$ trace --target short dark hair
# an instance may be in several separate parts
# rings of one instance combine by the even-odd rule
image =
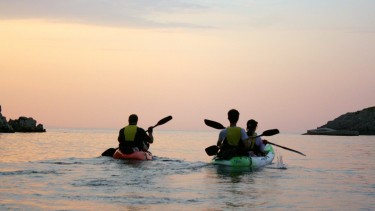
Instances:
[[[137,124],[138,118],[139,117],[135,114],[132,114],[130,115],[128,120],[129,124]]]
[[[232,109],[228,111],[228,120],[232,123],[236,123],[238,121],[239,117],[239,113],[236,109]]]
[[[248,120],[247,125],[247,129],[251,130],[255,130],[255,129],[257,126],[258,122],[253,119],[249,119],[251,120]]]

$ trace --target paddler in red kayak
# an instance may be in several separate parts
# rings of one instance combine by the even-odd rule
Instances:
[[[138,118],[139,117],[135,114],[131,114],[128,120],[129,124],[120,130],[119,133],[118,139],[119,145],[119,150],[124,154],[130,154],[136,151],[148,151],[149,147],[149,144],[153,143],[153,127],[149,127],[147,131],[148,135],[144,129],[137,126]]]

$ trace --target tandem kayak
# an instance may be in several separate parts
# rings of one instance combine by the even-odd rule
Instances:
[[[130,154],[126,154],[122,153],[118,148],[113,155],[114,160],[115,159],[132,160],[152,160],[153,158],[152,153],[148,151],[136,151]]]
[[[221,159],[216,156],[213,158],[212,163],[215,165],[229,166],[236,167],[246,167],[257,168],[265,166],[272,163],[273,159],[274,159],[275,155],[272,145],[268,144],[265,147],[265,149],[266,155],[264,156],[253,157],[249,156],[237,156],[233,157],[230,159]]]

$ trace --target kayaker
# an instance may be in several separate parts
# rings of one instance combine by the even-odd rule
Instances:
[[[249,155],[253,156],[254,155],[258,156],[262,156],[265,154],[264,151],[265,145],[268,143],[267,140],[263,140],[261,137],[257,137],[256,128],[257,130],[258,122],[253,119],[249,119],[247,123],[247,135],[249,136],[250,142],[250,146]]]
[[[249,142],[249,138],[244,129],[237,126],[237,124],[239,117],[239,112],[235,109],[231,109],[228,113],[228,119],[230,123],[230,126],[220,131],[218,140],[217,145],[220,149],[218,153],[219,158],[228,159],[235,156],[242,155],[246,155],[249,148],[250,147]]]
[[[153,128],[151,127],[148,128],[148,135],[144,129],[137,126],[138,118],[139,117],[135,114],[131,114],[128,119],[129,125],[126,126],[119,131],[118,141],[119,143],[119,148],[122,153],[126,154],[130,154],[134,152],[135,151],[147,151],[149,147],[149,144],[153,143]]]

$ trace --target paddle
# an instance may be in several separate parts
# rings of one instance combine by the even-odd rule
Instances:
[[[172,116],[168,116],[164,118],[160,120],[159,120],[157,124],[153,126],[151,126],[152,129],[158,126],[162,125],[166,123],[172,119]],[[108,149],[101,154],[102,156],[106,156],[113,157],[113,155],[117,149],[118,148],[110,148]],[[149,132],[149,128],[148,130],[145,132]]]
[[[279,147],[290,151],[295,152],[304,156],[307,156],[301,152],[300,152],[296,150],[292,149],[279,145],[276,144],[271,142],[267,141],[269,144],[274,145]]]
[[[158,121],[158,123],[156,125],[152,126],[152,129],[158,126],[162,125],[166,123],[172,119],[172,116],[168,116]],[[145,131],[148,132],[149,132],[149,130]]]
[[[224,129],[225,127],[221,124],[217,122],[211,120],[205,119],[204,121],[206,125],[216,129]],[[219,149],[218,146],[214,145],[211,146],[206,148],[205,150],[207,154],[207,155],[211,156],[216,155]],[[262,134],[257,136],[257,137],[264,136],[271,136],[279,133],[279,130],[277,129],[270,129],[272,130],[267,130],[262,133]],[[306,155],[296,150],[291,149],[283,146],[272,143],[267,141],[269,144],[274,145],[279,147],[290,151],[295,152],[304,156],[306,156]]]
[[[215,121],[210,120],[206,119],[204,121],[207,126],[217,129],[225,129],[225,127],[221,124]]]
[[[101,154],[101,156],[106,156],[113,157],[114,154],[117,149],[118,148],[110,148],[108,149]]]

